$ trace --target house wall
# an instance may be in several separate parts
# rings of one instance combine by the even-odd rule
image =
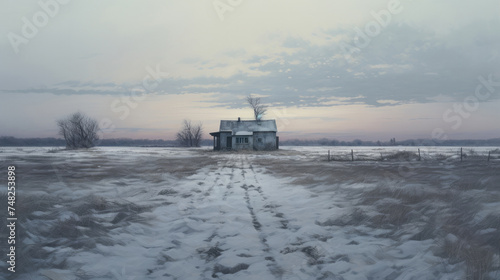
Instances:
[[[223,149],[227,149],[227,137],[231,136],[231,133],[222,133],[221,131],[220,136],[220,149],[225,150]],[[233,146],[234,148],[234,145]]]
[[[255,150],[271,150],[276,149],[276,132],[254,132],[253,141],[253,146]],[[263,140],[259,143],[259,138]]]
[[[243,135],[241,136],[234,136],[233,139],[233,148],[239,150],[252,150],[254,146],[254,140],[252,136],[250,135],[243,136]],[[237,143],[237,141],[236,139],[240,137],[243,138],[248,138],[248,143]]]

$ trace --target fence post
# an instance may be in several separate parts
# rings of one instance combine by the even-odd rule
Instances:
[[[420,162],[421,158],[420,149],[418,149],[418,155],[419,159],[418,159]]]
[[[328,150],[328,161],[330,161],[330,150]]]
[[[463,160],[463,148],[461,147],[460,154],[460,158],[462,162]]]
[[[353,150],[351,148],[351,156],[353,162],[354,160]]]
[[[491,151],[488,152],[488,157],[487,161],[489,162],[490,161],[490,157]]]

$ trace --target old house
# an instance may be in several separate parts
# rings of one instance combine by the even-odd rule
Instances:
[[[279,137],[276,136],[277,132],[277,128],[275,120],[241,120],[239,117],[238,120],[221,120],[219,132],[211,132],[210,135],[214,137],[214,150],[224,150],[228,149],[241,150],[274,150],[279,148]]]

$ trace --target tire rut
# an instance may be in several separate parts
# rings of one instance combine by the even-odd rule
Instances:
[[[198,244],[193,250],[198,254],[198,258],[208,265],[199,271],[204,277],[215,278],[238,273],[249,268],[251,263],[244,260],[245,257],[261,258],[263,262],[275,279],[283,279],[285,271],[280,263],[281,257],[281,248],[272,248],[266,238],[276,230],[290,230],[284,214],[277,211],[279,206],[270,202],[261,185],[253,166],[247,157],[239,155],[230,158],[219,161],[217,169],[208,172],[204,178],[196,182],[201,189],[187,200],[183,212],[184,219],[189,223],[198,222],[207,223],[211,225],[203,238],[202,244]],[[252,227],[255,231],[256,244],[250,244],[239,247],[233,247],[235,240],[241,240],[244,245],[242,232],[238,233],[234,231],[233,221],[235,212],[239,215],[244,216],[248,213]],[[247,256],[243,252],[238,255],[243,260],[232,265],[231,256],[235,250],[245,251],[247,248],[255,252]],[[208,217],[206,211],[215,211],[219,213]],[[214,180],[208,187],[201,187],[207,185],[209,179]]]
[[[257,192],[265,206],[268,205],[265,201],[268,201],[268,197],[264,193],[257,178],[256,172],[254,170],[252,165],[250,163],[248,168],[245,167],[245,162],[248,163],[248,157],[245,157],[242,161],[241,167],[242,169],[242,175],[246,182],[252,176],[257,186],[250,184],[251,185],[244,184],[240,187],[245,190],[244,197],[247,207],[250,215],[252,219],[252,224],[254,228],[259,234],[259,238],[261,243],[264,248],[263,251],[265,256],[265,260],[269,262],[267,266],[270,271],[276,278],[281,279],[283,276],[284,270],[278,263],[273,255],[274,253],[271,247],[267,242],[266,235],[263,231],[263,224],[260,222],[258,217],[251,202],[250,193],[252,191]],[[249,177],[246,170],[250,170],[251,174]],[[271,214],[276,214],[272,209]]]
[[[281,227],[280,228],[284,229],[288,229],[289,221],[290,220],[285,217],[284,213],[280,212],[277,209],[281,206],[271,203],[265,203],[265,207],[274,217],[279,218],[279,223],[281,223]],[[266,196],[260,185],[260,181],[258,179],[257,174],[254,169],[253,165],[250,162],[250,166],[249,169],[250,169],[254,179],[258,186],[254,188],[260,195],[262,199],[264,202],[268,201],[268,196]]]

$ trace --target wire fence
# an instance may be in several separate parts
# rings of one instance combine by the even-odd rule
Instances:
[[[344,149],[328,149],[326,157],[326,161],[445,161],[449,160],[458,161],[500,161],[500,148],[491,149],[477,148],[462,148],[430,149],[419,149],[421,148],[399,150],[380,148],[366,149],[352,149],[348,150]]]

